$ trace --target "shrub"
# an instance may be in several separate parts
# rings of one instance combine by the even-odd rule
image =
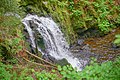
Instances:
[[[1,58],[5,60],[8,59],[12,59],[15,54],[19,52],[22,48],[23,44],[23,35],[21,31],[22,31],[22,26],[20,24],[20,19],[19,19],[14,16],[0,16],[1,20],[0,21],[0,34],[1,32],[0,37],[0,55],[4,58]]]
[[[115,36],[116,39],[114,40],[114,44],[118,46],[120,46],[120,34],[116,35]]]
[[[111,0],[100,0],[102,1],[96,0],[92,1],[86,0],[75,1],[71,0],[69,3],[69,7],[68,7],[69,9],[72,21],[73,22],[72,25],[75,31],[76,29],[76,31],[79,30],[81,28],[85,27],[87,30],[87,28],[91,28],[92,27],[97,28],[103,32],[106,33],[110,31],[112,29],[110,28],[114,28],[116,25],[114,24],[118,24],[120,23],[115,20],[118,20],[120,10],[119,9],[119,5],[114,4],[118,2]]]
[[[0,14],[3,13],[3,14],[7,12],[13,12],[18,13],[19,9],[18,3],[17,0],[1,0],[0,3],[1,4],[0,7]]]
[[[13,67],[11,65],[7,65],[7,66],[0,62],[0,79],[3,80],[11,80],[12,74],[9,73],[11,72],[7,69],[11,69]]]
[[[115,62],[110,61],[100,64],[96,63],[92,61],[90,65],[85,67],[86,68],[82,70],[84,71],[79,72],[78,70],[78,72],[70,66],[66,66],[62,67],[58,66],[58,69],[63,77],[63,79],[74,80],[119,80],[120,76],[120,67],[119,69],[120,65],[120,57],[118,57]]]
[[[120,76],[120,57],[119,57],[114,61],[113,62],[111,61],[105,62],[101,64],[95,63],[93,60],[90,65],[85,67],[82,71],[76,71],[76,69],[73,69],[72,66],[66,65],[68,66],[62,66],[64,67],[58,66],[58,70],[57,72],[57,70],[48,71],[42,70],[44,71],[35,71],[34,69],[30,68],[20,68],[20,67],[17,69],[13,69],[11,65],[6,65],[2,63],[0,63],[0,79],[9,80],[35,80],[33,79],[42,80],[119,80]],[[58,72],[59,70],[59,74],[60,73],[59,75]]]
[[[60,80],[57,74],[50,73],[45,71],[41,71],[43,72],[35,72],[36,76],[37,79],[40,80]]]
[[[20,68],[16,69],[13,69],[15,68],[11,65],[6,65],[0,62],[0,79],[3,80],[35,80],[30,76],[32,75],[28,75],[30,71],[31,70],[26,68],[22,69]]]

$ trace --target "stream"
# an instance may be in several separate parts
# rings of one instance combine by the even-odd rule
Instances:
[[[29,36],[29,41],[31,45],[32,48],[37,49],[40,53],[41,51],[43,59],[54,62],[55,63],[59,63],[57,64],[63,65],[65,63],[71,64],[73,68],[77,68],[78,71],[81,71],[90,61],[92,56],[98,60],[98,62],[103,62],[108,60],[112,60],[115,57],[120,54],[120,49],[112,46],[112,42],[116,33],[119,33],[119,29],[118,31],[114,30],[113,31],[112,33],[103,37],[95,38],[93,38],[79,39],[77,44],[74,45],[70,47],[66,41],[64,35],[59,28],[59,26],[55,23],[51,17],[39,17],[36,15],[34,15],[28,14],[22,21],[25,27],[25,29]],[[40,45],[40,44],[44,44],[42,45],[46,48],[44,49],[42,49]],[[43,39],[43,42],[40,42],[40,39]],[[65,61],[66,59],[67,61],[67,62]]]
[[[120,28],[116,28],[118,29],[113,29],[110,33],[104,36],[100,37],[89,38],[85,39],[85,40],[84,44],[88,44],[91,48],[91,52],[93,52],[98,55],[99,55],[98,60],[98,62],[105,62],[110,60],[114,60],[116,57],[120,55],[120,47],[115,46],[113,43],[114,39],[115,41],[115,36],[116,34],[120,34]]]

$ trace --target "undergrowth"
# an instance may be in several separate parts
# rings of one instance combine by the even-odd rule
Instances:
[[[111,61],[105,62],[101,64],[100,64],[93,62],[92,61],[90,65],[85,67],[86,68],[81,71],[76,71],[76,69],[73,69],[71,65],[70,67],[69,65],[61,67],[62,66],[58,66],[58,70],[50,69],[52,70],[46,71],[44,70],[40,71],[36,71],[36,69],[32,68],[25,68],[19,67],[18,69],[14,69],[14,66],[10,65],[6,65],[2,63],[0,63],[0,79],[5,80],[37,80],[35,79],[40,80],[119,80],[120,78],[120,57],[119,57],[113,62]],[[58,73],[59,71],[59,75]]]
[[[113,28],[114,28],[118,25],[120,25],[118,19],[119,21],[119,11],[120,13],[119,7],[120,7],[118,2],[113,0],[91,0],[93,1],[85,0],[78,0],[80,1],[74,0],[70,0],[69,5],[68,7],[70,12],[70,16],[72,20],[73,24],[72,24],[75,31],[76,29],[76,31],[82,28],[83,27],[85,27],[87,29],[92,27],[97,28],[104,33],[110,32],[109,31]]]
[[[10,60],[14,58],[12,57],[16,57],[15,56],[18,52],[22,50],[22,47],[24,43],[23,39],[23,35],[21,31],[22,31],[22,26],[20,24],[20,20],[17,18],[13,16],[0,16],[1,19],[0,24],[0,34],[1,32],[0,37],[0,54],[2,58],[2,60]],[[14,59],[13,61],[15,61]]]
[[[15,55],[21,51],[24,45],[24,41],[22,32],[23,28],[23,26],[21,24],[20,18],[21,20],[20,13],[21,15],[17,0],[1,0],[0,3],[1,3],[0,8],[0,61],[4,62],[7,63],[5,62],[15,63],[17,62],[15,58]]]

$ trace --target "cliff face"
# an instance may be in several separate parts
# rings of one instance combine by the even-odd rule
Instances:
[[[104,34],[105,32],[105,34],[109,32],[116,26],[120,25],[119,21],[120,15],[119,17],[120,8],[119,10],[120,5],[119,4],[119,0],[112,1],[108,0],[98,1],[100,0],[68,0],[70,1],[62,0],[48,0],[50,1],[42,0],[30,0],[32,1],[26,0],[21,0],[20,3],[20,7],[22,7],[25,12],[28,13],[34,14],[34,13],[40,16],[51,16],[54,20],[60,27],[63,33],[64,33],[67,40],[69,44],[72,43],[76,42],[76,40],[81,33],[83,34],[86,30],[93,28],[98,30],[102,32]]]
[[[71,27],[71,22],[67,7],[68,7],[68,2],[64,0],[63,1],[53,0],[46,1],[42,0],[30,0],[32,1],[27,0],[23,1],[25,0],[21,0],[20,4],[21,4],[20,8],[21,6],[27,14],[28,13],[34,14],[34,13],[40,16],[44,16],[48,17],[48,16],[53,18],[56,23],[58,23],[58,24],[62,31],[64,33],[68,43],[71,44],[69,43],[74,43],[76,39],[76,35],[74,31],[73,30],[72,25]],[[73,40],[70,40],[71,37]]]

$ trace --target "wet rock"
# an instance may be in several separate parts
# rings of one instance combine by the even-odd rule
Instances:
[[[120,48],[120,46],[117,45],[113,43],[111,43],[112,48],[116,49],[119,48]]]
[[[77,43],[78,45],[82,45],[84,43],[84,39],[78,39]]]
[[[18,14],[11,12],[7,12],[3,15],[8,16],[15,16],[16,18],[20,18],[22,17]]]
[[[28,21],[30,22],[30,26],[34,31],[36,29],[38,25],[33,22],[34,21]]]
[[[28,33],[27,29],[24,28],[23,30],[24,32]]]
[[[87,44],[82,44],[80,45],[75,45],[72,47],[71,47],[70,51],[74,53],[81,52],[91,52],[91,49],[89,45]]]
[[[34,49],[30,43],[29,47],[30,45],[30,51],[31,53],[36,54],[35,47]]]
[[[65,58],[61,60],[56,60],[56,62],[54,63],[61,65],[61,66],[70,65],[66,59]]]
[[[29,39],[29,35],[27,30],[25,29],[23,30],[24,36],[26,40]]]
[[[50,55],[46,53],[41,57],[45,60],[53,63],[57,62],[56,61],[56,59]]]
[[[68,61],[65,59],[64,58],[60,60],[55,59],[55,58],[50,55],[46,53],[42,56],[43,59],[52,63],[58,64],[62,66],[69,65]]]
[[[89,28],[87,29],[83,30],[85,29],[81,29],[78,31],[79,37],[80,38],[84,38],[82,39],[86,38],[93,37],[98,37],[103,36],[103,32],[102,34],[98,29],[93,28]]]
[[[85,44],[83,43],[79,46],[73,46],[75,47],[71,49],[71,51],[73,54],[73,56],[79,59],[82,65],[82,69],[83,68],[90,63],[92,57],[96,58],[96,60],[99,56],[92,52],[91,51],[91,46],[90,48],[89,44]]]
[[[88,45],[90,44],[85,44],[87,45],[84,45],[81,49],[87,52],[90,52],[91,50],[90,46]]]
[[[85,66],[89,64],[90,60],[88,59],[89,60],[79,59],[79,63],[80,61],[82,66],[79,68],[84,69],[85,67]]]

